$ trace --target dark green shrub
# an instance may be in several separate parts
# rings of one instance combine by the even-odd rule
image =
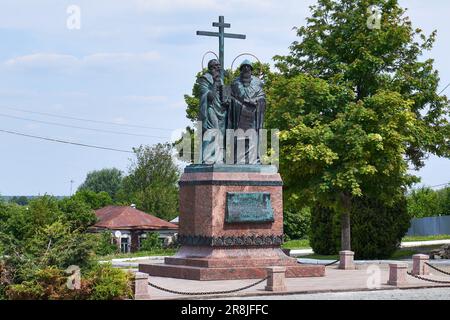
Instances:
[[[402,199],[393,205],[388,205],[378,199],[361,198],[354,201],[352,205],[351,220],[352,239],[351,245],[357,259],[382,259],[389,258],[398,248],[402,238],[408,230],[410,223],[410,217],[407,211],[406,200]],[[340,224],[339,215],[335,213],[332,209],[316,206],[313,211],[312,216],[312,226],[310,242],[315,253],[320,254],[327,255],[338,254],[340,246]]]
[[[304,207],[298,211],[284,210],[284,227],[285,239],[286,241],[304,239],[308,237],[310,231],[311,215],[311,211],[309,207]]]
[[[334,255],[338,253],[339,249],[340,239],[339,241],[340,233],[339,229],[340,225],[336,213],[330,208],[323,207],[319,205],[313,206],[311,217],[311,221],[310,244],[316,254],[327,255]]]
[[[365,198],[359,200],[354,203],[352,213],[352,249],[355,253],[355,257],[359,259],[382,259],[389,258],[399,247],[401,240],[406,233],[410,225],[410,217],[407,211],[406,199],[402,199],[393,205],[387,205],[379,200],[369,199]]]

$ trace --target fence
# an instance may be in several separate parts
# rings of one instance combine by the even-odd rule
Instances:
[[[450,234],[450,216],[438,216],[436,217],[429,217],[416,219],[412,219],[410,227],[407,234],[409,236],[422,236],[439,235]]]

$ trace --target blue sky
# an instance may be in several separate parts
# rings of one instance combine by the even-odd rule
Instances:
[[[247,40],[226,40],[225,65],[229,67],[234,57],[243,52],[251,52],[268,63],[275,54],[288,54],[288,46],[296,38],[292,27],[304,24],[308,7],[316,1],[280,0],[249,0],[245,1],[191,0],[1,0],[0,6],[0,129],[47,137],[127,150],[142,144],[152,144],[169,139],[173,131],[187,125],[183,95],[191,91],[195,75],[200,70],[202,54],[209,50],[217,51],[217,38],[195,36],[195,30],[213,31],[211,24],[222,14],[231,25],[229,32],[247,34]],[[74,180],[74,189],[82,182],[89,171],[113,166],[127,172],[131,154],[85,148],[30,139],[0,132],[0,195],[24,194],[29,195],[45,194],[66,195],[70,193],[70,180]],[[438,29],[437,43],[429,56],[436,59],[436,68],[440,71],[443,87],[450,82],[450,63],[448,56],[450,45],[448,38],[450,2],[442,0],[409,0],[403,1],[415,26],[419,26],[427,33]],[[432,157],[418,174],[422,179],[422,183],[429,186],[450,182],[450,161]],[[150,127],[158,129],[129,127],[77,121],[18,111],[14,108],[123,124]],[[81,10],[81,29],[69,30],[66,25],[69,15],[66,11],[69,5],[77,5]],[[17,119],[18,117],[75,126],[130,133],[144,136],[120,135],[45,124]]]

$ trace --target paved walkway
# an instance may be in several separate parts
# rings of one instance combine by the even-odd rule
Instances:
[[[342,270],[338,270],[336,266],[328,267],[326,273],[326,277],[312,278],[304,278],[286,279],[287,292],[281,293],[270,293],[264,290],[266,283],[264,282],[252,288],[237,293],[221,295],[211,294],[206,296],[196,295],[198,296],[180,295],[172,294],[150,287],[150,292],[152,299],[219,299],[227,297],[252,297],[258,299],[259,296],[280,296],[304,294],[312,294],[336,292],[372,291],[383,290],[394,290],[399,288],[387,285],[388,275],[388,264],[372,264],[370,265],[357,265],[357,270],[346,271]],[[159,286],[173,290],[188,292],[206,292],[228,290],[236,289],[256,282],[257,280],[204,281],[183,280],[179,279],[156,277],[150,277],[150,282]],[[401,287],[401,289],[434,288],[444,286],[420,280],[409,276],[408,277],[408,284]],[[429,278],[439,280],[450,281],[450,277],[433,271]],[[441,265],[442,270],[450,271],[450,267]],[[450,285],[446,285],[446,289],[450,290]]]
[[[259,300],[422,300],[450,300],[450,288],[430,288],[428,289],[413,289],[403,290],[399,289],[389,290],[365,291],[351,292],[325,293],[309,294],[298,294],[279,296],[260,296],[256,298]],[[247,300],[256,299],[253,297],[231,297],[223,299],[230,300]]]

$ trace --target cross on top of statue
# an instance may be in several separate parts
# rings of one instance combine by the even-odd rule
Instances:
[[[219,22],[213,22],[213,27],[218,27],[220,32],[197,31],[196,35],[205,36],[219,37],[219,60],[221,67],[221,76],[223,80],[224,74],[224,38],[242,39],[246,39],[246,35],[240,34],[225,33],[225,28],[230,28],[231,24],[224,22],[224,16],[219,16]]]

